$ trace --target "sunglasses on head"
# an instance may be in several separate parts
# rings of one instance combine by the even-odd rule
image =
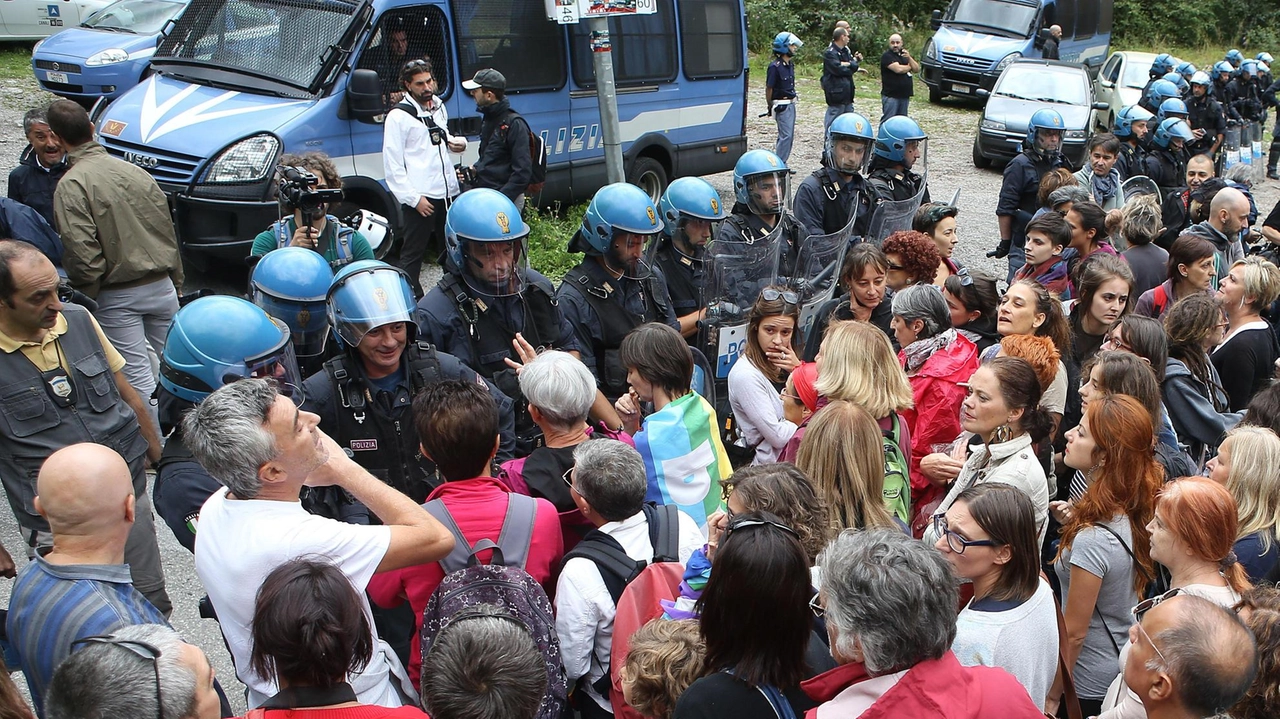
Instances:
[[[766,301],[772,302],[781,299],[786,303],[794,305],[798,303],[799,297],[797,293],[787,290],[779,290],[771,288],[767,288],[761,291],[762,298]]]
[[[973,285],[973,279],[968,268],[966,267],[961,267],[955,274],[959,280],[961,285],[967,287]]]

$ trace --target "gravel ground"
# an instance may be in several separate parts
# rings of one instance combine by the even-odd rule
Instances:
[[[941,106],[929,104],[921,87],[911,104],[912,114],[930,136],[928,147],[929,186],[932,197],[945,202],[959,188],[961,241],[956,250],[956,258],[964,264],[1004,277],[1004,262],[989,260],[984,255],[998,239],[994,208],[1001,181],[999,171],[975,169],[971,163],[971,142],[978,120],[978,107],[950,102]],[[167,573],[169,592],[174,604],[173,625],[189,640],[207,652],[238,713],[244,710],[243,695],[215,622],[198,618],[196,605],[203,591],[193,567],[191,555],[178,544],[163,523],[158,521],[161,548]],[[20,124],[24,111],[52,98],[39,90],[34,79],[0,81],[0,182],[7,182],[8,171],[15,165],[25,144]],[[791,162],[795,174],[793,187],[818,166],[823,143],[822,120],[825,109],[817,80],[799,79],[800,105]],[[750,147],[772,149],[776,131],[772,119],[756,117],[764,110],[762,77],[756,77],[749,102],[748,129]],[[187,272],[188,290],[210,288],[220,292],[239,292],[244,285],[243,270],[214,271],[209,273]],[[17,528],[10,512],[0,510],[0,539],[21,568],[26,562]],[[877,122],[879,114],[878,81],[859,76],[859,96],[854,108]],[[1254,193],[1263,217],[1280,198],[1280,183],[1268,181]],[[732,197],[732,172],[707,177],[727,199]],[[439,275],[439,267],[427,267],[423,274],[423,286],[433,286]],[[11,582],[0,579],[0,603],[7,604]]]

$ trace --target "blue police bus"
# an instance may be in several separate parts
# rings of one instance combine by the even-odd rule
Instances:
[[[149,170],[169,197],[182,249],[199,266],[211,257],[244,258],[254,236],[278,217],[273,180],[278,157],[285,152],[322,151],[331,157],[344,179],[347,203],[399,222],[400,206],[385,188],[381,149],[384,112],[396,99],[398,69],[405,60],[425,57],[431,60],[452,131],[470,138],[465,165],[474,161],[482,118],[460,82],[489,66],[506,76],[508,98],[546,145],[548,174],[539,204],[586,199],[607,181],[587,24],[561,25],[547,19],[547,8],[536,0],[194,0],[161,39],[150,66],[156,73],[94,116],[100,141],[111,154]],[[747,69],[744,0],[655,0],[657,13],[609,18],[623,151],[628,179],[657,199],[671,178],[730,170],[745,148]]]

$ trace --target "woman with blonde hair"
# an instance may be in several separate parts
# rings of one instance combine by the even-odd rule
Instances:
[[[815,414],[800,448],[796,465],[813,483],[816,492],[829,508],[833,525],[837,531],[849,528],[864,529],[873,527],[905,529],[905,524],[895,522],[886,505],[905,506],[905,486],[886,488],[881,433],[875,421],[868,412],[852,402],[834,401]]]
[[[1226,338],[1211,352],[1210,358],[1222,379],[1222,385],[1229,398],[1229,409],[1234,412],[1243,411],[1255,393],[1269,386],[1275,373],[1275,362],[1280,356],[1280,350],[1272,324],[1260,314],[1269,308],[1280,294],[1280,268],[1258,256],[1250,256],[1236,261],[1222,280],[1216,296],[1227,316]]]
[[[1234,551],[1252,582],[1259,582],[1269,577],[1280,559],[1280,438],[1269,428],[1242,425],[1229,432],[1217,455],[1206,464],[1209,478],[1225,486],[1236,501],[1239,523]]]
[[[819,409],[824,401],[844,400],[858,404],[876,419],[881,430],[893,431],[895,421],[902,430],[899,445],[905,455],[909,454],[910,438],[904,422],[898,413],[913,406],[912,388],[886,335],[874,325],[861,321],[840,321],[829,325],[815,361],[819,375],[815,387],[820,397]],[[795,461],[806,428],[800,428],[791,439],[778,461]]]

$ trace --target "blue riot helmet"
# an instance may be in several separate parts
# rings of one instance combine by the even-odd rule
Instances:
[[[1174,139],[1180,139],[1185,143],[1193,140],[1194,136],[1186,120],[1179,118],[1168,118],[1159,124],[1155,132],[1154,141],[1156,145],[1162,148],[1169,148]]]
[[[1152,83],[1148,91],[1148,99],[1151,106],[1158,108],[1163,101],[1170,98],[1180,96],[1177,86],[1173,82],[1163,79],[1159,79]]]
[[[786,163],[770,150],[756,149],[744,153],[735,165],[733,177],[736,202],[746,206],[753,215],[774,215],[782,212],[788,196],[789,169]]]
[[[1162,76],[1167,73],[1174,70],[1174,64],[1172,56],[1166,53],[1161,53],[1154,58],[1149,72],[1150,76]]]
[[[1269,53],[1264,51],[1256,54],[1255,58],[1258,62],[1269,66],[1274,63],[1274,57]]]
[[[410,342],[416,337],[416,325],[413,320],[415,302],[407,274],[401,269],[377,260],[363,260],[350,263],[338,271],[327,293],[327,304],[329,321],[340,346],[346,349],[355,349],[368,333],[384,325],[401,322],[405,323]]]
[[[455,199],[448,211],[445,224],[446,253],[469,287],[484,295],[493,296],[511,296],[523,292],[527,278],[528,260],[525,244],[530,230],[514,203],[506,196],[494,189],[478,188],[463,193]]]
[[[1216,79],[1221,79],[1221,74],[1231,75],[1234,71],[1235,68],[1229,63],[1224,60],[1214,64],[1213,71]]]
[[[1139,105],[1130,105],[1123,108],[1116,116],[1112,132],[1118,137],[1124,139],[1132,137],[1136,133],[1139,139],[1145,138],[1148,132],[1147,123],[1156,116]],[[1140,131],[1134,127],[1135,123],[1139,124]]]
[[[772,45],[772,51],[777,54],[784,55],[794,55],[796,51],[803,46],[803,43],[797,36],[790,32],[783,31],[777,34],[773,40]]]
[[[609,184],[597,190],[584,214],[582,225],[570,247],[570,251],[584,251],[593,256],[601,256],[612,270],[637,279],[648,276],[648,269],[641,260],[645,243],[664,229],[665,225],[649,195],[635,185],[622,182]],[[628,233],[626,243],[618,243],[621,233]]]
[[[676,251],[686,255],[693,254],[695,247],[703,247],[716,233],[715,224],[723,220],[726,214],[718,192],[709,182],[698,177],[684,177],[672,181],[660,200],[658,205],[663,224],[663,233],[668,237],[680,240],[672,243]],[[698,230],[691,232],[686,226],[690,220],[701,221]]]
[[[183,400],[198,403],[221,386],[248,377],[273,378],[282,384],[282,393],[289,394],[301,386],[301,379],[288,328],[280,320],[272,318],[261,308],[241,298],[224,295],[201,297],[180,309],[173,317],[160,360],[160,383],[167,390]]]
[[[325,297],[333,278],[333,271],[323,256],[310,249],[299,247],[285,247],[270,252],[263,256],[254,267],[250,283],[252,301],[271,316],[285,323],[292,335],[295,352],[301,359],[323,356],[329,329]]]
[[[1244,58],[1240,50],[1232,48],[1226,53],[1224,60],[1230,64],[1233,68],[1239,68],[1244,60]]]
[[[1194,88],[1196,86],[1201,86],[1207,88],[1211,85],[1211,79],[1207,72],[1202,71],[1198,71],[1193,74],[1189,80],[1189,84]]]
[[[1246,59],[1241,63],[1239,68],[1241,73],[1250,77],[1256,77],[1258,73],[1258,61],[1251,59]]]
[[[1186,119],[1188,115],[1188,109],[1184,101],[1179,98],[1170,98],[1161,103],[1156,117],[1158,123],[1163,121],[1171,117]]]
[[[1185,92],[1188,88],[1188,84],[1185,78],[1180,74],[1176,72],[1168,72],[1162,79],[1173,83],[1180,93]]]
[[[871,123],[865,116],[855,112],[848,112],[840,115],[833,120],[827,132],[824,151],[827,166],[841,173],[851,175],[863,171],[869,163],[871,154],[870,149],[874,141]]]
[[[1185,80],[1190,81],[1190,78],[1196,73],[1197,69],[1193,63],[1185,61],[1178,64],[1175,68],[1175,72],[1182,76]]]
[[[1035,112],[1030,119],[1024,143],[1025,147],[1034,151],[1052,155],[1061,151],[1063,133],[1065,132],[1065,124],[1061,114],[1052,109],[1044,108]],[[1047,134],[1054,131],[1058,133],[1056,140]]]
[[[909,170],[925,152],[925,147],[928,137],[916,121],[906,116],[895,116],[882,122],[877,132],[874,148],[875,155],[894,164],[900,164]]]

